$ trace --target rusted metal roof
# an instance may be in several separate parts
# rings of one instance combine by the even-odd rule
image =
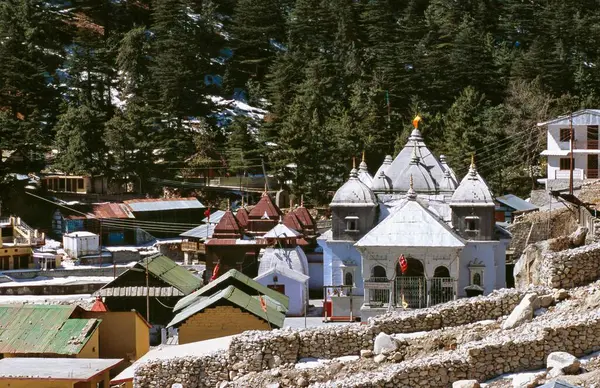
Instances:
[[[283,224],[289,228],[290,228],[299,232],[303,232],[303,228],[297,215],[293,212],[288,212],[283,218]]]
[[[298,207],[300,208],[295,209],[294,213],[298,218],[302,226],[304,231],[308,234],[312,233],[316,233],[316,223],[314,219],[308,210],[308,209],[303,206]]]
[[[273,201],[271,197],[265,192],[259,201],[252,209],[249,213],[249,219],[259,219],[266,218],[278,220],[282,213],[281,211]]]
[[[36,305],[10,306],[0,306],[0,354],[6,353],[23,355],[28,354],[73,355],[78,354],[92,336],[100,323],[99,319],[74,319],[70,318],[76,307],[69,306]]]
[[[247,226],[249,218],[249,214],[246,208],[242,207],[237,210],[236,214],[236,218],[238,221],[241,227],[244,228]]]
[[[241,227],[236,218],[231,211],[232,210],[227,210],[219,221],[214,230],[213,234],[213,238],[241,238],[243,233]]]
[[[131,212],[125,204],[119,203],[100,203],[92,205],[92,211],[93,215],[97,218],[106,219],[114,219],[135,218]]]

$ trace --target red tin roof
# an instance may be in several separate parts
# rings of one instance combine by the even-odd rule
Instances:
[[[282,213],[280,209],[276,205],[268,194],[264,192],[261,197],[259,201],[249,213],[249,219],[260,219],[266,214],[269,219],[278,221]]]
[[[241,238],[243,234],[242,228],[236,218],[231,211],[232,210],[227,210],[223,216],[215,227],[213,234],[213,239],[232,239]]]
[[[249,216],[249,212],[243,207],[239,209],[238,210],[236,214],[236,219],[238,220],[239,224],[242,228],[246,228],[248,224]]]
[[[316,230],[316,223],[314,219],[310,214],[310,213],[307,208],[301,205],[301,206],[297,208],[294,212],[294,213],[298,218],[304,229],[313,231]]]
[[[290,228],[299,232],[302,233],[303,229],[303,228],[300,221],[297,216],[294,212],[288,212],[283,218],[283,224],[289,228]]]
[[[109,310],[103,302],[101,297],[97,297],[96,300],[90,310],[90,311],[99,312],[105,312]]]
[[[119,203],[100,203],[92,205],[92,211],[93,215],[97,218],[104,219],[115,219],[134,218],[132,214],[128,210],[127,206],[123,204]]]

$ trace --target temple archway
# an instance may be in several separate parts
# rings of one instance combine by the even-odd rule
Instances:
[[[410,257],[406,258],[407,264],[407,269],[404,275],[401,271],[399,260],[396,263],[396,276],[395,287],[396,305],[400,307],[415,308],[422,308],[427,306],[427,282],[426,280],[424,266],[421,260]]]

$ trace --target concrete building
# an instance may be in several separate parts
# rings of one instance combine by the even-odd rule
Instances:
[[[544,122],[538,123],[538,127],[545,127],[547,131],[547,147],[540,155],[547,157],[547,177],[539,181],[545,184],[548,190],[567,189],[570,176],[571,154],[573,158],[573,180],[576,187],[580,186],[584,180],[599,178],[599,164],[598,159],[600,154],[599,137],[600,109],[584,109],[568,115],[558,117]],[[574,134],[573,148],[571,151],[571,126]]]
[[[363,319],[397,308],[421,308],[465,296],[471,287],[486,294],[505,285],[505,257],[510,237],[496,227],[494,199],[485,181],[479,174],[473,160],[467,175],[459,182],[443,155],[438,159],[428,149],[419,130],[415,127],[405,146],[395,158],[387,156],[373,179],[369,177],[364,160],[361,164],[362,171],[353,169],[348,180],[335,194],[330,205],[332,212],[332,229],[318,239],[324,251],[324,283],[338,296],[349,291],[335,289],[341,286],[352,287],[351,295],[364,295],[360,315]],[[404,257],[408,267],[404,274],[400,267],[400,257]]]
[[[84,256],[96,255],[100,254],[99,236],[90,232],[81,231],[69,233],[63,235],[63,246],[65,251],[69,257],[76,259],[80,258]]]
[[[45,245],[45,234],[33,229],[26,224],[18,217],[0,218],[0,270],[27,269],[39,268],[39,263],[33,258],[33,248]]]

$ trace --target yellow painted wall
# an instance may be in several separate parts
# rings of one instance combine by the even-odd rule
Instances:
[[[62,381],[58,380],[54,381],[50,380],[6,380],[2,379],[0,382],[0,387],[11,388],[74,388],[74,383],[70,381]]]
[[[35,267],[33,263],[31,263],[32,249],[29,247],[20,246],[18,247],[11,247],[4,245],[0,248],[0,257],[4,257],[9,256],[9,269],[12,270],[15,268],[14,261],[15,260],[14,256],[29,255],[30,257],[28,265],[28,269],[34,269]],[[3,265],[0,261],[0,267]]]
[[[216,306],[218,307],[205,309],[203,312],[196,314],[184,322],[179,328],[179,344],[183,344],[236,334],[240,333],[247,330],[270,330],[268,323],[249,313],[243,312],[241,309],[230,306]]]
[[[127,363],[130,359],[136,360],[148,352],[149,348],[149,329],[142,319],[137,313],[132,311],[124,312],[97,312],[87,311],[82,313],[82,318],[96,318],[102,320],[99,327],[99,345],[101,358],[123,358]]]
[[[79,354],[76,355],[77,358],[99,358],[99,329],[97,328],[92,336],[82,349]]]

